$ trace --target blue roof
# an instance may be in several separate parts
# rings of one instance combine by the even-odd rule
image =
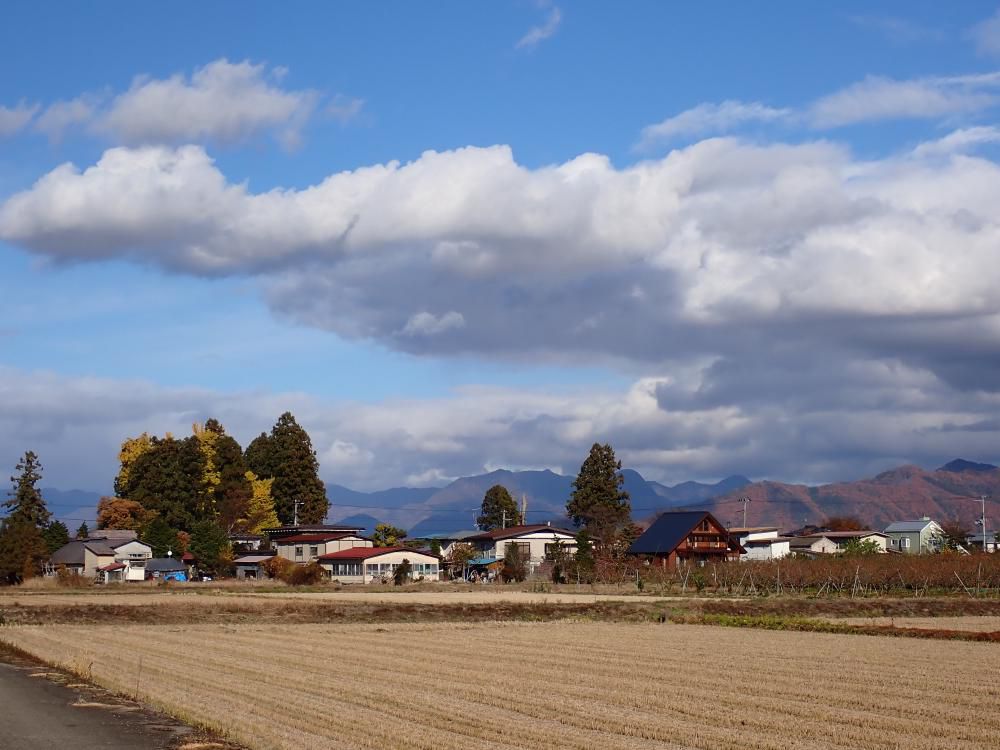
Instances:
[[[493,557],[480,557],[472,559],[467,562],[468,565],[486,565],[498,562],[499,558]]]
[[[628,554],[635,554],[666,555],[673,551],[704,518],[712,516],[706,511],[677,511],[662,513],[647,530],[632,543],[628,550]]]

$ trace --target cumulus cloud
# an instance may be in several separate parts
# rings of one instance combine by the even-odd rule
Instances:
[[[95,95],[84,95],[74,99],[56,102],[46,107],[44,112],[37,119],[34,126],[36,130],[47,135],[51,141],[58,142],[64,138],[68,130],[76,128],[86,133],[101,101]]]
[[[756,122],[773,122],[788,118],[793,110],[773,108],[758,102],[745,102],[729,100],[720,103],[703,103],[656,124],[644,127],[637,148],[643,150],[661,142],[668,142],[679,138],[729,132],[747,123]]]
[[[22,101],[12,107],[7,107],[0,105],[0,137],[8,137],[16,133],[26,127],[39,109],[39,105],[36,104],[30,105]]]
[[[995,57],[1000,57],[1000,9],[991,16],[973,27],[970,34],[980,55]]]
[[[550,6],[548,10],[545,20],[542,24],[534,26],[523,36],[520,38],[515,46],[519,49],[524,48],[531,48],[554,35],[560,26],[562,19],[562,14],[559,6]],[[542,3],[542,7],[548,7],[549,3]]]
[[[808,116],[815,127],[830,128],[865,122],[892,119],[931,119],[978,112],[994,107],[999,101],[996,90],[1000,87],[1000,73],[976,75],[898,80],[877,76],[872,76],[818,100],[809,108]]]

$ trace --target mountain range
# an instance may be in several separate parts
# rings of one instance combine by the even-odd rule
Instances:
[[[743,525],[743,496],[751,499],[746,505],[748,525],[776,526],[785,531],[809,524],[821,524],[828,516],[854,516],[877,530],[894,521],[929,516],[939,521],[957,519],[970,528],[981,512],[980,495],[989,495],[986,514],[1000,524],[1000,469],[992,465],[956,459],[933,471],[908,464],[867,479],[813,486],[772,481],[753,482],[737,474],[716,483],[684,482],[671,486],[645,479],[637,470],[623,469],[624,487],[630,494],[634,517],[641,525],[665,510],[684,508],[708,509],[726,525]],[[356,525],[370,532],[378,522],[387,522],[406,529],[414,536],[473,529],[485,491],[495,484],[505,485],[518,502],[526,500],[528,522],[566,525],[565,504],[572,490],[573,477],[548,471],[498,471],[460,478],[443,487],[401,487],[365,493],[332,483],[326,485],[331,506],[327,522]],[[100,493],[49,488],[41,490],[53,512],[74,531],[82,519],[94,519]]]

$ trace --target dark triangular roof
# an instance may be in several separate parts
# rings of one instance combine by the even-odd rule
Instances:
[[[633,542],[628,551],[629,554],[668,555],[707,517],[719,528],[725,530],[724,526],[707,511],[673,511],[662,513],[644,533]]]

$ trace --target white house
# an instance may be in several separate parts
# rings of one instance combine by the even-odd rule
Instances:
[[[345,583],[366,583],[391,581],[396,570],[404,561],[408,561],[411,567],[410,578],[416,580],[439,581],[440,559],[435,555],[403,547],[389,547],[375,548],[370,546],[349,548],[319,556],[318,561],[332,579]]]
[[[790,554],[790,539],[779,535],[777,527],[734,527],[727,530],[736,537],[740,545],[747,551],[740,556],[740,560],[769,560],[782,558]]]
[[[314,561],[327,554],[354,548],[373,548],[373,541],[354,532],[334,531],[332,532],[311,532],[286,536],[275,540],[277,555],[297,563],[306,563]]]
[[[887,552],[888,536],[884,533],[871,530],[854,530],[850,531],[835,531],[817,532],[833,542],[837,545],[837,551],[842,552],[846,550],[849,544],[855,541],[861,543],[871,542],[877,546],[879,552]]]
[[[149,545],[137,540],[135,531],[125,530],[102,530],[84,540],[73,540],[51,554],[48,569],[53,575],[60,566],[70,572],[90,578],[96,578],[103,582],[120,581],[141,581],[145,579],[145,564],[152,556],[152,550]]]
[[[528,562],[530,571],[534,571],[542,562],[553,559],[558,552],[572,554],[576,552],[576,535],[571,531],[543,524],[514,526],[485,532],[464,539],[478,550],[482,557],[501,559],[505,556],[507,547],[511,545],[517,545]]]
[[[797,554],[808,556],[827,554],[834,554],[839,551],[836,543],[821,533],[810,535],[793,537],[789,539],[790,551]]]

